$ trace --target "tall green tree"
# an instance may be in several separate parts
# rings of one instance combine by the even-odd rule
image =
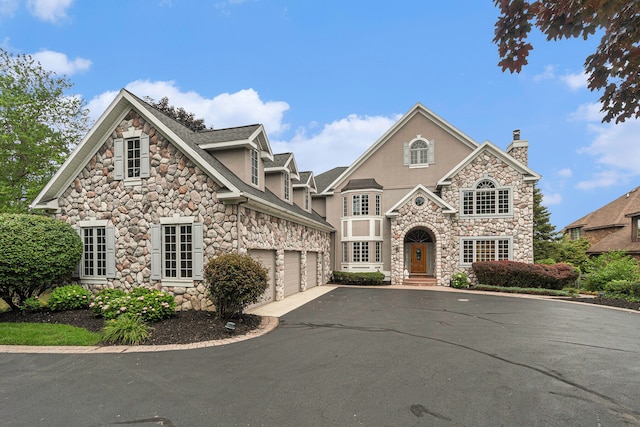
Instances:
[[[588,78],[588,88],[592,91],[603,91],[600,100],[602,104],[603,122],[622,122],[629,118],[640,118],[640,25],[640,0],[585,0],[581,1],[567,0],[494,0],[494,4],[499,7],[501,14],[496,23],[494,43],[498,45],[500,60],[499,64],[504,71],[519,72],[527,62],[528,54],[534,47],[526,40],[534,25],[550,40],[581,37],[586,40],[598,31],[603,33],[596,51],[587,57],[584,65]]]
[[[0,212],[27,212],[29,204],[61,165],[69,153],[70,148],[76,145],[88,128],[88,111],[84,108],[82,99],[65,93],[72,85],[69,80],[45,69],[29,55],[13,55],[0,48]]]
[[[555,259],[557,248],[557,242],[560,234],[555,230],[555,226],[550,222],[550,214],[546,207],[542,203],[543,196],[539,188],[535,187],[533,196],[534,198],[533,210],[534,216],[534,235],[533,239],[534,255],[534,261],[537,262],[544,259]]]

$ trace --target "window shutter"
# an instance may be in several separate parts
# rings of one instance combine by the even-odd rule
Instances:
[[[161,247],[161,226],[158,224],[151,224],[151,244],[152,248],[151,253],[151,280],[161,280],[162,276]]]
[[[115,250],[115,228],[111,225],[107,225],[105,229],[106,245],[106,278],[115,278],[116,273]]]
[[[431,164],[435,163],[435,142],[434,140],[430,140],[427,144],[428,149],[427,160],[427,164]]]
[[[79,227],[74,227],[74,229],[79,236],[82,242],[82,248],[83,246],[82,254],[80,260],[76,266],[74,272],[73,277],[75,278],[79,278],[81,277],[80,272],[81,274],[81,267],[83,263],[84,253],[84,240],[82,234],[82,229]]]
[[[410,147],[409,142],[404,142],[404,156],[403,154],[404,160],[404,165],[406,166],[410,165]]]
[[[193,237],[193,280],[203,280],[203,224],[201,223],[193,223],[192,227]]]
[[[122,138],[114,139],[114,180],[124,180],[124,142]]]
[[[142,135],[140,138],[140,178],[148,178],[150,175],[150,166],[149,143],[149,135]]]

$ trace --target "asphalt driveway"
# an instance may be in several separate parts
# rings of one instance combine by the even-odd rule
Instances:
[[[601,426],[640,425],[640,314],[561,302],[423,290],[338,288],[282,317],[278,329],[261,337],[222,347],[152,353],[108,354],[0,354],[0,424],[15,426],[104,426],[117,425],[214,426],[323,426],[327,425],[408,426]]]

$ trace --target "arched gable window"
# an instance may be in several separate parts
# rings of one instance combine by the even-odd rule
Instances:
[[[469,216],[474,215],[483,216],[495,216],[508,215],[512,214],[512,200],[511,189],[507,187],[499,187],[495,181],[491,179],[482,179],[476,183],[474,187],[470,189],[462,189],[462,216]]]
[[[404,164],[411,166],[427,166],[434,163],[435,157],[435,140],[426,140],[419,137],[410,142],[405,142],[404,147]]]

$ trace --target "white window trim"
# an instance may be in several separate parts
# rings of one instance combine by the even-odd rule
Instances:
[[[91,284],[107,284],[109,278],[115,278],[115,272],[115,229],[110,221],[105,219],[98,219],[92,217],[85,220],[78,221],[77,225],[79,234],[83,244],[83,252],[76,271],[77,276],[82,283]],[[83,230],[89,228],[105,228],[106,248],[106,272],[105,276],[86,276],[84,273],[84,234]],[[110,238],[114,241],[109,242]]]
[[[471,188],[461,188],[459,191],[459,206],[460,218],[514,218],[514,186],[500,186],[498,182],[494,179],[489,177],[483,177],[475,182]],[[501,190],[508,190],[509,194],[509,213],[476,214],[475,197],[476,192],[481,191],[487,191],[487,189],[478,189],[477,186],[480,182],[487,180],[493,182],[495,186],[494,188],[490,190],[497,192]],[[470,214],[465,214],[464,209],[464,192],[473,192],[474,208],[473,206],[474,213]],[[496,210],[498,206],[498,200],[496,195]]]
[[[260,156],[257,149],[252,149],[250,156],[250,184],[258,188],[260,184],[260,165],[259,160]],[[254,171],[254,161],[255,163],[255,174]]]
[[[195,287],[197,282],[202,281],[198,278],[200,269],[205,267],[200,265],[203,260],[199,260],[196,252],[204,253],[203,242],[199,242],[196,234],[196,230],[192,228],[192,251],[193,257],[192,272],[193,278],[168,278],[164,277],[165,273],[164,268],[164,257],[165,255],[163,243],[163,225],[191,225],[195,224],[195,217],[191,216],[182,216],[175,214],[171,217],[163,217],[159,218],[159,222],[156,226],[158,229],[156,238],[160,239],[158,251],[160,252],[156,255],[153,248],[155,245],[152,241],[152,280],[156,280],[161,282],[163,286]],[[153,277],[154,263],[154,256],[159,256],[158,261],[159,277]],[[154,234],[152,225],[152,236]]]
[[[464,241],[487,241],[494,240],[492,241],[507,240],[509,246],[508,251],[508,260],[513,260],[513,236],[468,236],[464,237],[459,237],[459,267],[471,267],[476,258],[476,249],[474,244],[474,249],[473,256],[474,260],[470,263],[464,262]],[[497,248],[496,253],[497,255]]]

